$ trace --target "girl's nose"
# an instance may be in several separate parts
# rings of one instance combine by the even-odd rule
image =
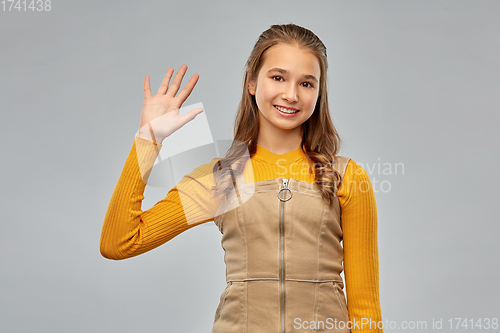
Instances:
[[[282,98],[290,102],[295,102],[298,100],[297,91],[297,90],[294,84],[289,84],[286,88],[286,89],[283,93],[283,94]]]

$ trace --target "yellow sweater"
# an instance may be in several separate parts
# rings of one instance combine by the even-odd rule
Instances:
[[[171,189],[165,198],[146,211],[141,210],[143,195],[149,174],[162,146],[161,144],[136,136],[132,147],[110,201],[103,225],[100,243],[101,254],[106,258],[118,260],[133,257],[158,247],[179,234],[201,223],[212,221],[220,201],[216,199],[209,199],[213,182],[212,170],[217,158],[196,168]],[[377,229],[377,213],[374,192],[369,178],[365,170],[354,161],[350,160],[337,195],[340,203],[343,232],[344,270],[349,318],[354,326],[351,332],[384,332],[373,325],[370,330],[367,322],[361,327],[361,320],[378,322],[382,320],[379,296],[379,275]],[[254,182],[282,177],[313,183],[314,175],[308,173],[309,164],[305,155],[300,148],[282,155],[275,154],[257,145],[257,151],[250,161],[252,168],[245,168],[243,175],[246,182]]]

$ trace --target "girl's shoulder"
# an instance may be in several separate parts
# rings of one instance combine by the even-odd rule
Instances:
[[[356,197],[364,196],[373,192],[373,188],[368,173],[364,168],[362,164],[357,162],[350,158],[343,158],[338,160],[343,162],[339,167],[345,167],[341,183],[337,195],[342,204],[345,204],[351,201]]]
[[[333,160],[333,168],[340,173],[341,177],[343,177],[348,167],[351,160],[349,157],[338,155],[336,155]]]
[[[346,178],[358,180],[363,180],[369,177],[367,172],[364,168],[362,163],[358,163],[354,160],[352,158],[343,156],[337,155],[334,160],[334,168],[342,174],[343,178]]]

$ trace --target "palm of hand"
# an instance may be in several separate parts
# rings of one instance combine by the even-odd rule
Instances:
[[[204,111],[203,109],[197,108],[181,116],[179,114],[179,109],[190,94],[197,82],[199,76],[196,74],[192,77],[181,92],[175,96],[181,84],[184,75],[188,66],[182,65],[169,88],[168,85],[173,72],[173,68],[169,68],[156,95],[152,97],[148,75],[144,82],[144,96],[143,109],[141,115],[140,132],[146,133],[147,131],[151,132],[153,139],[160,142],[167,137],[193,119],[198,114]]]

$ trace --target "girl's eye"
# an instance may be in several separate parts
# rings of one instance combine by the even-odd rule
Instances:
[[[276,81],[281,81],[283,80],[282,76],[273,76],[272,79]],[[305,83],[305,87],[307,88],[311,88],[315,87],[309,82],[303,82],[304,85]]]

